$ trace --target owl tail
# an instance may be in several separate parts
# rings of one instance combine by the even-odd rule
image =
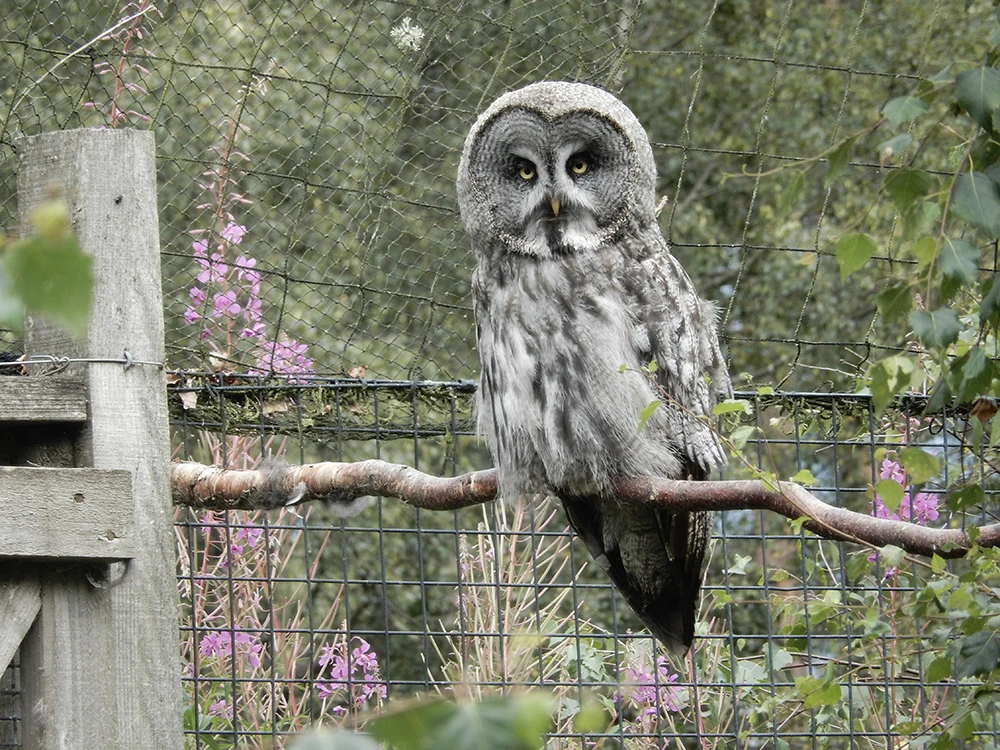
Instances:
[[[603,499],[588,497],[563,497],[562,501],[572,527],[584,542],[599,566],[606,571],[629,605],[656,638],[678,655],[686,654],[693,641],[703,562],[710,532],[710,520],[707,513],[671,512],[634,507]]]

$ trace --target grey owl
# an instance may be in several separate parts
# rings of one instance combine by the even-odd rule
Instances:
[[[618,502],[609,488],[616,475],[705,479],[726,457],[707,421],[716,400],[732,393],[728,374],[718,344],[715,306],[699,298],[689,277],[668,250],[655,216],[655,164],[647,135],[632,111],[612,94],[580,83],[542,82],[502,95],[478,117],[465,141],[457,182],[461,214],[478,261],[472,283],[481,371],[477,417],[497,467],[501,496],[510,501],[545,493],[560,498],[573,528],[649,630],[672,650],[684,654],[692,643],[702,569],[712,521],[707,514],[643,508]],[[640,413],[665,393],[664,401],[640,428]]]

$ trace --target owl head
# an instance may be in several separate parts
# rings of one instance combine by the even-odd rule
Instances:
[[[502,95],[479,116],[466,139],[459,168],[458,190],[461,215],[478,253],[507,252],[543,258],[596,249],[612,241],[629,224],[645,226],[655,221],[655,166],[648,137],[632,111],[612,94],[587,84],[563,82],[540,82]]]

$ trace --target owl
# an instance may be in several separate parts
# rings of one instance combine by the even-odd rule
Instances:
[[[619,502],[612,490],[612,480],[621,475],[703,480],[727,459],[709,421],[715,401],[731,394],[730,378],[718,345],[716,307],[699,298],[688,275],[671,254],[656,221],[654,157],[646,133],[628,106],[606,91],[582,83],[542,82],[502,95],[477,118],[465,142],[457,180],[460,211],[477,259],[472,286],[481,371],[477,417],[497,468],[501,495],[509,502],[547,494],[561,500],[572,527],[642,621],[659,640],[677,653],[685,654],[693,641],[699,589],[711,524],[710,515],[639,507]]]

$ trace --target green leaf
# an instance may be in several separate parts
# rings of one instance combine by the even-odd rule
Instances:
[[[962,325],[953,309],[945,307],[931,312],[923,310],[915,310],[909,317],[910,325],[922,343],[929,348],[943,348],[955,342],[963,329]]]
[[[988,628],[962,638],[958,650],[958,658],[957,669],[959,677],[966,677],[989,674],[1000,666],[1000,633]]]
[[[789,480],[800,485],[808,486],[816,484],[818,481],[809,469],[801,469]]]
[[[876,295],[875,299],[877,307],[880,313],[887,322],[892,322],[906,317],[912,309],[913,301],[913,295],[909,285],[897,282],[891,282],[885,289]]]
[[[938,254],[938,246],[936,240],[932,237],[923,237],[915,242],[912,247],[912,251],[918,262],[919,268],[922,270],[935,260]]]
[[[734,412],[739,412],[749,415],[754,413],[750,402],[744,399],[727,399],[715,405],[713,412],[714,416],[719,416]]]
[[[726,572],[729,575],[746,575],[746,565],[752,561],[752,557],[735,554],[732,561],[727,565]]]
[[[36,233],[11,245],[3,258],[10,293],[18,297],[28,310],[39,313],[59,324],[78,337],[85,335],[89,321],[93,283],[92,260],[80,248],[71,230],[68,207],[61,201],[54,201],[42,205],[31,214],[31,221]]]
[[[912,96],[902,96],[891,99],[883,106],[882,113],[891,126],[895,129],[901,124],[912,121],[927,110],[928,106],[923,100]]]
[[[977,346],[971,349],[952,364],[951,370],[960,376],[956,397],[959,403],[969,403],[976,397],[986,393],[992,381],[994,373],[994,363],[986,354],[982,347]]]
[[[840,238],[836,244],[836,257],[840,268],[842,281],[845,281],[848,276],[862,267],[870,259],[877,249],[875,241],[867,235],[858,233],[846,235]]]
[[[462,704],[450,721],[438,726],[433,734],[431,748],[453,748],[457,750],[534,750],[542,747],[545,733],[551,729],[551,701],[541,693],[529,693],[512,698],[506,697],[487,698],[477,703]]]
[[[895,513],[899,507],[904,495],[904,489],[899,483],[892,479],[882,479],[875,484],[874,489],[882,503],[890,512]]]
[[[754,434],[756,428],[751,425],[743,425],[736,428],[730,435],[730,439],[737,450],[742,450],[745,446],[750,437]]]
[[[769,670],[773,672],[787,667],[793,663],[794,659],[790,653],[783,649],[774,650],[772,645],[769,650],[770,658]]]
[[[904,169],[891,172],[884,181],[884,188],[889,195],[900,212],[906,211],[918,199],[925,197],[936,185],[935,179],[925,171],[912,169]]]
[[[639,418],[637,431],[641,433],[645,426],[645,425],[650,418],[663,403],[658,399],[655,399],[642,409],[639,415]]]
[[[513,697],[497,697],[460,705],[443,700],[425,700],[407,704],[401,709],[390,711],[369,721],[365,729],[379,741],[390,745],[397,750],[435,750],[439,748],[452,748],[458,750],[535,750],[542,747],[544,734],[551,729],[552,701],[547,695],[535,692]]]
[[[938,260],[940,270],[944,276],[958,280],[965,284],[969,284],[975,281],[979,262],[979,251],[973,244],[965,240],[953,240],[949,238],[944,240]]]
[[[827,185],[835,181],[844,171],[847,165],[848,159],[856,139],[856,136],[851,136],[846,139],[833,150],[827,158],[827,173],[823,182]]]
[[[863,552],[854,554],[849,557],[847,564],[847,575],[848,581],[852,583],[856,582],[871,569],[871,563],[868,559],[869,554],[867,550]]]
[[[952,196],[952,208],[956,215],[983,232],[990,238],[1000,237],[1000,186],[982,171],[961,174],[956,181]]]
[[[737,667],[735,677],[735,683],[746,688],[747,686],[760,684],[766,682],[768,678],[768,672],[764,664],[758,663],[756,660],[749,658],[737,660]]]
[[[369,737],[357,733],[340,730],[319,730],[302,735],[290,746],[290,750],[379,750],[378,744]],[[226,746],[231,747],[231,737]]]
[[[970,484],[950,493],[948,504],[951,509],[957,511],[978,507],[985,503],[986,499],[985,492],[980,484]]]
[[[895,395],[906,390],[910,386],[916,367],[915,361],[904,355],[894,355],[873,364],[868,370],[867,377],[875,411],[880,413],[891,401]]]
[[[980,325],[990,323],[996,328],[1000,323],[1000,274],[995,273],[991,279],[986,282],[988,289],[980,304],[979,313],[979,317]]]
[[[1000,107],[1000,72],[992,68],[979,66],[959,74],[955,80],[954,95],[960,106],[982,127],[986,130],[991,130],[994,110]]]
[[[937,201],[929,200],[914,202],[906,211],[901,213],[902,223],[902,240],[909,240],[935,232],[941,216],[941,209]]]
[[[925,406],[925,413],[937,413],[953,402],[953,400],[948,378],[944,377],[940,377],[933,385]]]
[[[839,686],[836,682],[820,678],[808,677],[800,677],[795,680],[796,689],[802,699],[804,708],[810,709],[837,703],[841,698],[841,691]]]
[[[431,737],[436,728],[453,719],[459,710],[455,704],[443,699],[431,699],[408,703],[400,708],[390,708],[386,713],[372,719],[366,725],[366,730],[379,741],[390,744],[398,750],[432,750]]]
[[[931,566],[932,572],[936,575],[940,575],[945,571],[946,565],[946,560],[934,552],[931,558]]]
[[[950,656],[942,655],[930,662],[925,671],[924,678],[924,683],[934,683],[944,681],[952,676],[953,660]]]
[[[574,731],[582,733],[597,733],[609,725],[606,713],[600,703],[592,697],[588,699],[585,698],[579,710],[573,717],[573,727]]]
[[[937,476],[940,471],[940,463],[937,458],[918,447],[913,446],[902,449],[898,454],[900,463],[906,471],[909,481],[913,484],[923,484]]]
[[[777,210],[777,218],[779,222],[783,222],[788,217],[799,198],[805,185],[806,180],[805,173],[800,170],[794,170],[791,175],[781,194]]]
[[[888,161],[903,151],[914,142],[913,136],[908,133],[901,133],[880,144],[877,148],[879,158],[884,161]]]
[[[898,567],[903,561],[905,557],[905,550],[895,545],[886,545],[878,549],[884,565],[888,567]]]

